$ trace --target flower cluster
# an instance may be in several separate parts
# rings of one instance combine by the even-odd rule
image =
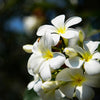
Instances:
[[[36,33],[39,37],[33,45],[29,44],[23,46],[23,48],[26,52],[31,53],[27,66],[29,74],[33,76],[33,81],[32,81],[28,84],[28,88],[29,90],[33,88],[36,93],[44,100],[62,100],[60,99],[64,98],[67,100],[71,99],[76,98],[79,100],[92,100],[94,96],[94,92],[92,88],[93,87],[100,87],[100,54],[98,50],[98,47],[100,43],[99,41],[84,41],[84,35],[82,31],[74,28],[69,28],[72,26],[81,22],[82,20],[81,18],[76,16],[72,17],[65,21],[65,15],[60,15],[51,20],[52,25],[46,25],[40,26]]]

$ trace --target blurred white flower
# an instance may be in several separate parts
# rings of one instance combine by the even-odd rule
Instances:
[[[92,88],[90,87],[100,87],[100,82],[99,84],[100,80],[100,74],[98,75],[92,75],[94,76],[90,75],[90,77],[88,74],[84,73],[82,69],[71,69],[68,68],[64,69],[60,72],[58,74],[56,78],[57,81],[63,81],[67,83],[65,85],[61,85],[61,87],[59,89],[69,98],[77,97],[79,100],[92,100],[94,96],[94,92]]]
[[[93,75],[91,74],[96,74],[100,73],[100,64],[98,60],[100,60],[100,53],[95,50],[97,49],[99,44],[100,44],[100,42],[95,41],[97,42],[89,41],[85,41],[83,45],[83,50],[81,47],[77,46],[73,49],[77,50],[75,51],[80,54],[80,56],[70,57],[65,61],[65,63],[68,67],[73,68],[80,68],[83,64],[84,62],[84,66],[83,66],[85,70],[87,73]]]
[[[38,17],[34,15],[35,16],[27,16],[23,18],[24,29],[27,34],[32,34],[33,30],[37,28],[42,24],[43,20],[42,18],[38,18]]]
[[[34,43],[32,51],[33,53],[30,57],[28,61],[28,72],[32,75],[37,74],[35,73],[40,73],[41,76],[44,81],[52,79],[51,78],[51,70],[54,70],[59,68],[64,64],[65,58],[65,57],[62,53],[58,52],[52,52],[51,49],[52,44],[54,43],[50,35],[52,34],[46,33],[38,42],[38,40]]]
[[[78,24],[80,22],[81,22],[82,19],[81,18],[76,16],[74,17],[69,18],[66,22],[64,22],[65,20],[65,15],[60,15],[51,20],[51,23],[55,26],[50,25],[46,25],[40,26],[40,27],[37,32],[38,37],[39,36],[43,36],[45,32],[45,31],[49,30],[52,34],[53,36],[54,34],[54,40],[56,41],[56,45],[57,44],[60,38],[60,36],[64,38],[70,39],[71,38],[76,37],[80,34],[79,33],[77,30],[70,28],[69,27],[73,25]]]

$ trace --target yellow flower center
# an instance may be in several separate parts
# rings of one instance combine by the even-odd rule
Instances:
[[[83,59],[86,59],[84,60],[88,62],[92,57],[92,55],[90,53],[86,52],[85,54],[84,52]]]
[[[57,29],[57,33],[60,34],[60,33],[63,34],[66,32],[66,27],[61,27]]]
[[[79,74],[75,74],[77,75],[71,77],[73,81],[73,85],[76,86],[81,86],[86,79],[85,78],[85,77]]]
[[[43,58],[48,59],[46,60],[53,58],[53,54],[49,49],[45,51],[44,50],[43,57]]]

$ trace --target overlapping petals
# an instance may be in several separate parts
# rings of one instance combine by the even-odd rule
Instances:
[[[77,52],[82,56],[77,57],[76,55],[76,57],[72,57],[68,58],[65,62],[65,64],[71,68],[79,68],[83,65],[85,70],[88,74],[92,74],[91,75],[100,73],[100,64],[98,60],[100,60],[100,55],[99,57],[100,53],[95,50],[97,49],[99,44],[100,44],[100,42],[86,41],[85,43],[84,41],[83,50],[81,47],[77,46],[75,48],[76,52]]]
[[[49,36],[47,36],[51,34],[47,34],[43,36],[40,40],[35,42],[33,50],[33,53],[30,57],[28,61],[28,72],[32,75],[38,73],[40,73],[41,76],[44,81],[52,79],[51,78],[51,68],[53,69],[57,69],[61,67],[64,63],[65,59],[65,57],[62,53],[56,52],[53,53],[51,50],[51,45],[52,47],[53,42],[52,38]]]
[[[61,86],[60,89],[68,98],[73,98],[74,93],[76,97],[80,100],[92,100],[94,96],[94,92],[92,88],[91,89],[91,85],[93,87],[100,87],[99,83],[100,77],[99,79],[99,75],[93,76],[91,76],[85,73],[84,74],[82,69],[71,69],[67,68],[65,69],[64,69],[57,75],[56,80],[58,81],[62,81],[66,82],[66,84]]]
[[[47,30],[48,31],[49,31],[53,36],[51,37],[54,37],[54,35],[53,34],[57,33],[56,34],[55,36],[56,36],[56,39],[54,39],[55,43],[55,46],[57,44],[59,39],[60,39],[60,36],[64,38],[71,39],[69,38],[77,37],[79,33],[77,30],[70,28],[69,27],[76,24],[80,23],[82,19],[81,18],[76,16],[74,17],[69,18],[65,23],[65,15],[60,15],[51,20],[51,23],[55,26],[50,25],[46,25],[40,26],[40,27],[37,32],[38,37],[39,36],[43,36]]]
[[[27,67],[29,74],[33,76],[34,81],[33,79],[28,85],[28,90],[33,89],[42,99],[43,100],[62,100],[63,98],[67,100],[72,99],[76,96],[78,100],[92,100],[95,94],[92,88],[92,87],[96,88],[100,88],[100,53],[98,49],[100,42],[98,41],[84,41],[84,36],[81,30],[77,30],[70,27],[81,22],[81,18],[76,16],[72,17],[65,21],[65,15],[60,15],[58,16],[51,20],[51,25],[44,25],[40,26],[36,34],[39,36],[33,45],[29,44],[23,46],[23,50],[28,53],[32,53],[28,60]]]

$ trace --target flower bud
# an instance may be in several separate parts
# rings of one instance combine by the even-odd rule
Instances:
[[[23,46],[23,50],[28,53],[32,53],[32,51],[33,45],[28,44]]]

